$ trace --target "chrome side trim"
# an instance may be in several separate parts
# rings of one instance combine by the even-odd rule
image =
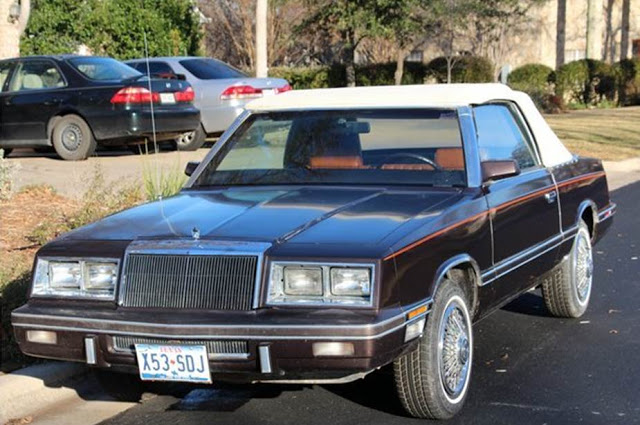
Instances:
[[[598,222],[602,222],[603,221],[612,218],[614,214],[615,215],[617,208],[617,204],[612,202],[609,206],[598,212]]]
[[[536,259],[546,253],[560,246],[565,240],[565,235],[559,234],[555,236],[520,252],[502,261],[498,264],[483,271],[481,276],[486,276],[487,280],[483,280],[482,286],[486,286],[501,277]],[[487,277],[492,273],[495,274],[490,278]],[[573,228],[567,232],[567,233],[571,232]]]
[[[253,383],[290,384],[307,385],[341,384],[348,383],[364,378],[367,375],[374,371],[372,370],[365,372],[361,372],[345,376],[345,377],[329,379],[316,379],[284,380],[255,380],[251,382]]]

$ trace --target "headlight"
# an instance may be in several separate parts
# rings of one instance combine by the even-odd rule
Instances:
[[[58,260],[38,259],[34,273],[32,296],[50,296],[105,299],[114,299],[115,290],[118,272],[118,260],[91,259],[83,260]]]
[[[370,283],[371,285],[370,269],[366,268],[357,268],[331,267],[331,293],[335,295],[360,296],[370,296]]]
[[[322,264],[281,262],[283,263],[272,263],[269,284],[267,304],[323,305],[334,304],[344,304],[360,306],[372,306],[373,266],[368,264]]]

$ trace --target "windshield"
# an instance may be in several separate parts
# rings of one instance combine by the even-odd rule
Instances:
[[[85,76],[93,80],[103,81],[122,80],[137,77],[143,74],[127,65],[112,58],[92,57],[79,57],[68,60],[72,65]]]
[[[245,78],[246,75],[232,67],[214,59],[204,58],[200,58],[196,59],[180,60],[181,65],[197,78],[205,80],[220,79],[241,78]]]
[[[456,111],[450,110],[350,110],[346,111],[307,111],[264,113],[251,116],[225,144],[197,179],[194,186],[233,185],[305,184],[380,184],[464,186],[466,181],[461,138]]]

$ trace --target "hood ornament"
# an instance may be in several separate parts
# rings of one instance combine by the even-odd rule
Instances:
[[[200,230],[196,227],[194,226],[191,232],[194,240],[199,240],[200,238]]]

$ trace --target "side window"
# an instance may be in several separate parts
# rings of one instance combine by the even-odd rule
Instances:
[[[481,160],[504,160],[511,159],[516,160],[521,170],[537,166],[536,157],[530,140],[519,125],[510,108],[503,104],[491,104],[474,107],[474,113],[478,136],[478,146]]]
[[[3,62],[5,63],[0,63],[0,92],[4,90],[4,86],[9,74],[11,69],[13,65],[13,63],[9,62]]]
[[[66,84],[60,73],[54,64],[48,61],[29,61],[20,64],[15,72],[10,85],[10,91],[25,91],[52,88],[64,87]]]
[[[174,74],[173,70],[167,63],[163,62],[149,62],[149,70],[152,75],[170,75]],[[140,72],[147,75],[147,66],[146,62],[139,62],[134,64],[133,63],[133,67]]]

